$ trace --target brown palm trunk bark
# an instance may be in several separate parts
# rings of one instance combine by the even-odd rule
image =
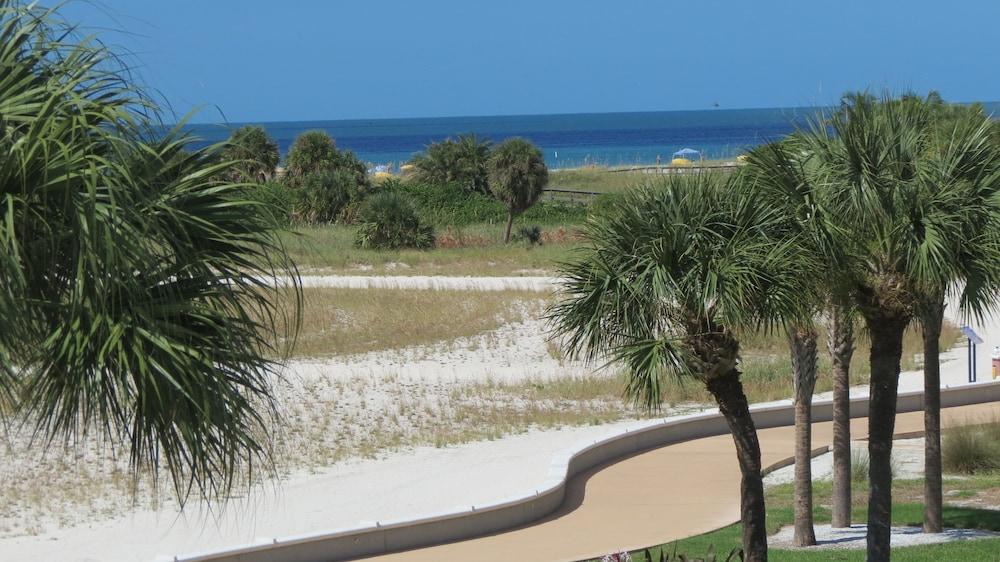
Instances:
[[[504,244],[509,243],[511,235],[512,225],[514,218],[514,213],[509,211],[505,229]]]
[[[867,537],[867,562],[889,562],[891,553],[890,546],[891,529],[892,486],[891,454],[896,412],[898,384],[903,335],[910,317],[889,316],[876,311],[866,313],[866,319],[871,341],[870,363],[871,371],[868,430],[869,434],[869,495]]]
[[[854,350],[853,321],[849,313],[845,308],[835,305],[830,308],[827,321],[827,345],[832,367],[833,397],[833,468],[832,527],[837,528],[850,527],[852,520],[852,496],[850,408],[850,365]]]
[[[766,518],[763,483],[761,473],[761,454],[755,426],[750,414],[748,402],[739,379],[739,371],[734,368],[725,374],[707,382],[707,388],[717,402],[721,413],[728,423],[735,443],[741,474],[741,508],[742,542],[746,562],[767,562]]]
[[[940,388],[940,336],[943,322],[944,302],[942,297],[921,307],[921,320],[923,335],[924,365],[924,404],[925,450],[924,507],[923,532],[928,533],[942,533],[943,525],[942,461],[941,452],[941,430],[940,411],[941,407]]]
[[[794,511],[794,526],[793,543],[800,547],[816,545],[813,515],[813,498],[811,464],[811,407],[816,378],[817,348],[817,334],[811,327],[791,327],[788,332],[789,338],[795,395],[794,402],[795,424]]]

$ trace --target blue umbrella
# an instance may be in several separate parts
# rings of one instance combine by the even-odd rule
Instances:
[[[696,150],[689,148],[683,148],[673,154],[673,157],[680,157],[684,158],[695,157],[700,156],[700,152]]]

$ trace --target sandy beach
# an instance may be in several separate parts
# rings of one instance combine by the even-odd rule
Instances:
[[[280,482],[268,483],[212,512],[201,502],[191,503],[183,513],[163,495],[140,490],[135,504],[115,486],[106,483],[108,461],[96,446],[70,460],[53,455],[37,461],[25,453],[4,473],[9,495],[11,479],[34,483],[34,490],[21,490],[19,507],[6,513],[0,543],[0,557],[11,561],[47,559],[119,562],[166,560],[180,554],[235,546],[269,538],[349,528],[377,521],[408,519],[524,495],[545,481],[551,456],[652,421],[632,418],[606,424],[531,429],[522,433],[444,446],[410,446],[407,438],[420,435],[424,425],[455,414],[463,389],[484,381],[513,383],[595,373],[591,367],[554,358],[547,349],[544,327],[539,320],[527,320],[464,341],[320,360],[296,361],[288,365],[281,398],[289,408],[290,427],[285,443],[287,457],[297,459],[284,465]],[[956,348],[944,355],[943,380],[948,387],[965,384],[965,348]],[[484,290],[504,282],[478,280],[471,282],[446,281],[450,288]],[[900,391],[921,389],[922,373],[910,371],[901,377]],[[92,487],[78,499],[52,497],[52,491],[67,491],[83,482]],[[988,351],[979,350],[980,380],[988,379]],[[1000,335],[996,321],[989,322],[979,333]],[[49,488],[39,488],[38,474],[53,479]],[[391,279],[380,283],[394,287],[407,282]],[[867,395],[866,386],[853,389],[853,396]],[[587,407],[622,408],[621,402]],[[531,280],[531,284],[551,286],[551,280]],[[399,436],[392,442],[379,442],[380,436]],[[693,411],[690,407],[663,414]],[[435,284],[425,283],[419,287],[430,290]],[[309,283],[338,283],[328,279]]]

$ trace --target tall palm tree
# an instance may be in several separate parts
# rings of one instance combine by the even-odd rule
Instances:
[[[787,327],[790,346],[794,394],[795,437],[794,460],[794,520],[793,541],[796,546],[812,546],[816,544],[816,539],[814,526],[811,463],[812,440],[811,431],[812,416],[811,411],[817,373],[817,332],[811,322],[800,322]]]
[[[888,560],[890,555],[891,475],[890,463],[903,333],[917,314],[927,291],[941,286],[941,279],[962,279],[969,264],[954,248],[980,229],[994,212],[994,196],[987,182],[956,181],[948,170],[950,163],[968,162],[956,149],[958,145],[979,146],[977,138],[987,136],[988,123],[955,132],[955,144],[944,150],[934,150],[931,110],[918,99],[876,99],[867,95],[851,95],[829,121],[804,136],[811,155],[820,161],[832,195],[830,217],[836,221],[835,235],[844,261],[838,270],[849,287],[871,338],[870,369],[868,561]],[[976,269],[995,268],[997,263],[982,263]]]
[[[765,517],[758,438],[739,376],[740,333],[773,325],[779,319],[797,316],[812,266],[787,218],[760,195],[727,177],[711,174],[691,176],[674,176],[658,186],[642,188],[615,205],[607,214],[592,219],[585,229],[586,247],[560,270],[566,280],[559,303],[550,311],[556,333],[571,351],[592,360],[620,361],[628,371],[627,395],[646,408],[660,407],[663,376],[691,377],[701,382],[714,397],[731,430],[741,471],[741,516],[744,548],[748,561],[767,560]]]
[[[813,516],[811,461],[812,440],[811,431],[811,412],[817,374],[817,335],[813,318],[824,302],[820,295],[830,294],[829,270],[835,268],[828,226],[824,219],[823,199],[828,193],[822,189],[817,167],[808,157],[802,157],[802,140],[795,135],[783,141],[762,146],[749,153],[747,164],[738,178],[761,193],[779,212],[784,214],[795,232],[803,251],[811,256],[810,263],[818,267],[809,278],[817,283],[811,290],[803,294],[802,308],[811,311],[796,322],[786,325],[790,346],[795,415],[794,543],[799,546],[810,546],[816,544]],[[816,299],[810,302],[805,299],[810,296]]]
[[[74,39],[73,30],[52,11],[0,0],[0,117],[0,373],[0,392],[9,404],[0,409],[0,416],[20,416],[48,440],[81,439],[95,432],[128,453],[135,478],[167,469],[180,500],[194,490],[213,498],[270,465],[269,421],[276,413],[271,391],[276,375],[272,360],[281,326],[296,328],[298,305],[283,310],[275,296],[280,289],[262,280],[281,274],[297,279],[274,231],[255,204],[238,200],[241,186],[226,182],[234,164],[219,158],[220,147],[188,151],[189,139],[178,129],[160,136],[155,106],[130,84],[129,77],[109,51],[95,42]]]
[[[917,314],[923,332],[925,444],[924,532],[941,533],[943,513],[940,408],[940,338],[948,292],[960,294],[962,311],[980,317],[985,310],[996,306],[1000,256],[1000,208],[995,198],[1000,190],[1000,150],[990,139],[990,121],[979,106],[946,106],[932,98],[927,102],[936,116],[930,140],[926,178],[922,183],[928,199],[936,198],[943,192],[954,191],[953,198],[963,192],[973,201],[949,203],[953,205],[985,204],[981,212],[960,230],[961,237],[949,240],[942,248],[939,260],[949,262],[952,266],[939,269],[937,279],[924,287],[918,299]]]
[[[849,305],[845,306],[842,300],[834,298],[827,307],[826,319],[827,339],[826,344],[831,363],[831,376],[833,384],[833,464],[831,524],[834,528],[845,528],[851,526],[852,497],[851,488],[852,484],[850,410],[850,366],[855,348],[854,339],[854,314]]]

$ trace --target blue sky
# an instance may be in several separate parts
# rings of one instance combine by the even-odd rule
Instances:
[[[64,16],[101,33],[108,42],[134,53],[142,81],[159,91],[179,114],[201,106],[196,122],[251,121],[703,109],[816,105],[835,101],[844,90],[866,88],[925,91],[934,88],[953,101],[994,101],[1000,99],[1000,51],[996,44],[1000,0],[958,0],[946,3],[917,0],[786,1],[550,0],[282,0],[77,0],[64,9]]]

